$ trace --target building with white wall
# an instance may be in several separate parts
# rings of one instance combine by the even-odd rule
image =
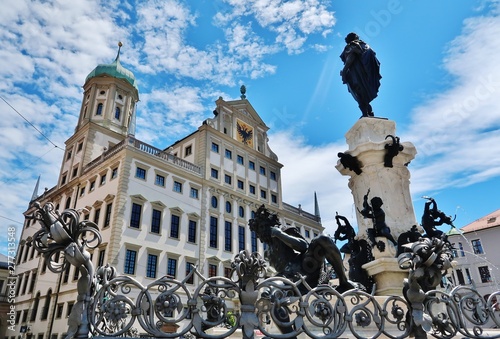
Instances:
[[[500,209],[499,209],[461,228],[460,231],[452,230],[449,234],[449,239],[456,249],[454,254],[457,264],[453,270],[453,280],[456,285],[470,285],[474,284],[481,295],[486,297],[500,289]]]
[[[312,214],[282,202],[281,165],[267,143],[268,128],[247,99],[229,101],[219,98],[215,103],[213,117],[208,119],[194,132],[163,150],[135,139],[136,109],[140,96],[134,75],[120,64],[119,52],[114,62],[97,66],[87,77],[83,89],[83,98],[77,125],[73,134],[67,141],[57,184],[39,196],[36,191],[25,214],[26,218],[17,255],[17,271],[18,279],[16,304],[18,332],[10,335],[11,339],[19,337],[46,339],[62,338],[67,329],[67,318],[76,299],[76,285],[78,270],[71,266],[59,274],[51,272],[42,256],[37,253],[32,245],[33,235],[41,228],[38,223],[28,218],[35,210],[34,204],[52,202],[59,212],[71,207],[82,212],[82,218],[96,222],[103,237],[102,245],[90,252],[95,266],[109,264],[116,267],[118,274],[127,274],[146,284],[166,275],[183,280],[195,264],[206,277],[228,274],[231,260],[241,249],[263,252],[262,246],[246,225],[257,207],[263,204],[279,215],[282,223],[298,227],[305,238],[312,238],[323,231],[318,212]],[[197,284],[196,276],[191,282],[194,288]],[[62,261],[62,256],[53,259]]]

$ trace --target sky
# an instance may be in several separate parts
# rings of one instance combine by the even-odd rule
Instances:
[[[283,201],[314,213],[314,192],[317,193],[323,225],[330,235],[336,230],[335,213],[339,212],[356,224],[352,195],[347,187],[348,179],[336,170],[337,153],[348,150],[344,136],[360,116],[357,105],[338,75],[343,66],[339,56],[345,46],[344,37],[353,30],[375,50],[381,63],[381,87],[377,98],[372,101],[375,115],[394,120],[401,141],[414,143],[418,153],[409,166],[416,221],[421,219],[425,195],[434,197],[440,209],[456,217],[455,226],[461,227],[500,208],[498,193],[500,186],[500,65],[500,5],[498,1],[364,0],[343,1],[309,0],[206,0],[118,1],[72,0],[16,1],[0,0],[0,141],[0,226],[0,253],[7,253],[7,228],[16,227],[19,238],[26,209],[40,175],[40,191],[55,186],[64,152],[64,142],[74,132],[83,94],[82,87],[87,75],[100,63],[111,63],[116,56],[118,41],[123,43],[120,56],[121,63],[135,74],[139,88],[136,138],[160,148],[164,148],[197,129],[205,119],[211,117],[217,98],[239,99],[241,85],[245,84],[247,98],[270,129],[268,142],[282,164]]]

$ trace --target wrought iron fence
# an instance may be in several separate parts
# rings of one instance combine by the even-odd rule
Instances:
[[[159,338],[191,337],[221,339],[237,334],[244,338],[254,338],[256,329],[269,338],[295,338],[301,335],[317,339],[335,338],[348,335],[358,338],[376,338],[382,336],[395,339],[410,337],[425,338],[429,334],[437,338],[451,338],[458,335],[470,338],[500,338],[500,333],[492,334],[486,330],[487,326],[500,326],[500,316],[496,301],[500,291],[491,294],[486,301],[474,288],[462,286],[455,287],[450,292],[431,290],[425,293],[411,286],[406,292],[408,300],[399,296],[378,297],[354,288],[340,294],[330,283],[312,287],[300,276],[295,282],[280,276],[266,277],[266,261],[256,252],[241,251],[233,260],[231,278],[217,277],[205,278],[196,267],[181,281],[164,276],[146,285],[129,276],[117,276],[115,269],[109,266],[99,267],[95,272],[87,248],[96,248],[101,240],[97,225],[86,220],[80,222],[77,211],[67,210],[60,215],[49,202],[43,208],[39,205],[34,217],[42,223],[42,229],[35,234],[35,248],[45,256],[49,269],[58,273],[70,264],[79,267],[81,274],[78,283],[78,299],[68,319],[68,338],[135,336],[143,335]],[[200,283],[192,292],[188,283],[194,275],[198,275]],[[55,253],[64,252],[65,263],[59,264],[55,259]],[[413,255],[407,254],[401,260],[409,264]],[[414,331],[417,326],[426,331]],[[431,252],[433,261],[438,256]],[[431,261],[421,262],[430,265]]]

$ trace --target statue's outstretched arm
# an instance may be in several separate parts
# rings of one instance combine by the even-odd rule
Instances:
[[[277,238],[283,242],[288,246],[297,251],[302,253],[307,251],[308,247],[308,245],[307,241],[298,237],[295,237],[284,232],[279,228],[277,227],[273,227],[271,231],[271,236],[275,238]]]

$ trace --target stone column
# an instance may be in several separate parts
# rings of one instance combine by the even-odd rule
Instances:
[[[382,208],[386,216],[386,223],[391,230],[392,236],[397,240],[400,234],[408,230],[417,223],[415,216],[409,187],[410,175],[407,165],[413,160],[417,151],[411,142],[400,143],[404,148],[392,161],[393,167],[384,167],[384,157],[386,153],[385,145],[393,143],[392,138],[385,138],[389,135],[397,136],[395,122],[390,120],[378,118],[360,118],[346,134],[346,139],[349,149],[343,153],[356,157],[360,162],[362,172],[358,175],[353,171],[344,167],[339,160],[336,167],[341,174],[350,177],[348,185],[351,190],[357,211],[358,238],[367,239],[366,230],[373,227],[373,221],[365,218],[358,212],[363,209],[363,198],[370,188],[369,199],[377,196],[381,198],[383,202]],[[376,238],[386,244],[385,252],[381,252],[374,248],[373,253],[376,260],[363,266],[370,275],[374,276],[377,283],[377,295],[401,294],[402,286],[402,279],[407,276],[406,272],[399,269],[395,256],[396,248],[384,238]],[[391,276],[391,272],[397,276]]]

